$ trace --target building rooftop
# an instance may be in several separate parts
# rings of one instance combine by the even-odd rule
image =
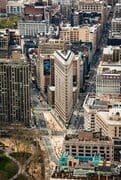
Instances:
[[[59,60],[60,60],[61,63],[65,65],[66,65],[70,64],[74,57],[74,53],[72,51],[68,50],[57,50],[54,54],[55,57]]]
[[[103,54],[106,55],[112,55],[113,54],[113,50],[112,46],[109,46],[103,49]]]
[[[114,108],[114,107],[106,111],[101,110],[103,111],[99,110],[101,111],[97,112],[97,114],[100,118],[101,117],[102,120],[105,121],[106,124],[109,125],[117,125],[121,126],[121,108]]]
[[[20,20],[19,23],[27,23],[25,24],[29,23],[27,24],[31,23],[35,24],[38,23],[43,25],[45,25],[43,24],[48,25],[48,21],[44,20],[40,21],[28,20]]]
[[[92,141],[90,142],[95,141],[93,142],[100,141],[106,141],[106,142],[110,141],[110,138],[106,136],[102,136],[101,132],[94,132],[87,130],[81,130],[77,133],[73,134],[66,134],[65,139],[67,141],[74,139],[72,140],[76,139],[74,140],[85,141]]]
[[[30,15],[28,14],[35,15],[39,15],[44,13],[44,7],[43,6],[41,7],[42,6],[37,7],[35,6],[29,5],[25,7],[24,10],[24,15]]]
[[[105,95],[99,96],[91,94],[88,94],[85,99],[84,104],[83,103],[84,108],[92,110],[98,110],[98,111],[103,109],[108,110],[109,108],[110,107],[114,107],[112,106],[116,107],[118,103],[119,105],[121,101],[121,96],[119,95]]]
[[[93,109],[97,109],[106,108],[104,109],[108,108],[108,104],[107,101],[98,97],[92,96],[93,97],[89,96],[85,99],[84,105],[85,103],[89,108]]]
[[[92,156],[86,156],[74,155],[72,156],[68,154],[69,153],[64,151],[61,155],[59,159],[58,164],[54,170],[51,177],[53,179],[74,179],[78,179],[80,180],[83,176],[83,178],[90,177],[91,175],[92,179],[91,180],[97,175],[101,175],[103,176],[107,175],[113,177],[110,175],[117,175],[117,177],[120,173],[120,171],[116,171],[117,166],[113,164],[112,163],[111,161],[107,161],[103,158],[102,158],[100,154],[98,153]],[[67,134],[65,137],[67,141],[72,138],[76,140],[79,138],[82,139],[83,137],[83,140],[86,144],[86,141],[91,142],[92,138],[95,143],[102,141],[102,143],[106,143],[111,142],[110,138],[102,136],[101,132],[102,131],[93,133],[90,131],[84,130],[80,130],[79,134],[78,132]]]
[[[0,63],[4,63],[8,64],[6,63],[11,64],[19,64],[17,65],[22,64],[28,64],[27,60],[25,56],[26,55],[20,54],[19,59],[17,58],[18,59],[13,58],[15,59],[10,58],[12,59],[6,59],[8,58],[5,59],[1,58],[0,61]]]
[[[120,22],[121,22],[121,17],[115,17],[117,18],[113,18],[112,21],[113,22],[117,22],[115,21]]]
[[[7,6],[24,6],[24,1],[23,0],[11,1],[11,0],[7,2]]]
[[[49,86],[50,91],[55,91],[55,86]]]
[[[113,33],[111,38],[108,39],[107,44],[109,45],[116,46],[120,46],[121,44],[121,33],[115,33],[117,34]]]
[[[78,2],[83,3],[96,3],[103,4],[103,1],[101,0],[87,0],[89,1],[85,0],[81,0]]]
[[[101,26],[101,24],[97,24],[90,27],[90,32],[92,33],[96,31],[97,29],[97,27]]]
[[[65,61],[69,61],[68,60],[71,54],[71,51],[67,50],[62,50],[64,51],[58,50],[57,49],[57,54],[61,56],[61,59],[62,57]]]
[[[95,177],[100,176],[105,176],[107,175],[112,177],[114,174],[116,177],[120,177],[120,167],[118,172],[116,169],[118,168],[118,164],[117,166],[112,164],[110,161],[101,160],[99,155],[95,155],[92,159],[88,157],[83,158],[82,161],[77,161],[79,160],[72,158],[74,157],[69,156],[66,154],[62,154],[63,161],[65,157],[68,165],[61,165],[61,164],[57,166],[56,167],[52,174],[51,179],[79,179],[79,180],[83,178],[87,178],[91,177],[91,180],[95,179]],[[77,164],[74,166],[70,166],[72,165],[68,164],[68,161],[73,163],[74,162]],[[86,161],[83,161],[83,159],[86,159]],[[95,165],[94,163],[95,161]],[[98,165],[97,163],[98,161]]]

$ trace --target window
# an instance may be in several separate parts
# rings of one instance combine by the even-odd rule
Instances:
[[[104,149],[104,147],[100,147],[100,149]]]
[[[88,149],[92,148],[89,146],[84,147],[87,149]]]
[[[96,145],[95,147],[94,145],[93,149],[97,149]]]
[[[79,153],[85,151],[83,149],[79,149]]]
[[[72,149],[72,152],[76,152],[76,149]]]
[[[86,150],[86,153],[90,153],[90,150]]]
[[[117,135],[117,127],[114,128],[115,138]]]
[[[79,149],[83,149],[84,147],[83,146],[79,146]]]
[[[79,156],[83,156],[84,154],[83,153],[79,153]]]
[[[100,151],[100,153],[104,153],[104,151]]]
[[[88,153],[84,154],[87,156],[90,156],[90,152],[88,155]]]

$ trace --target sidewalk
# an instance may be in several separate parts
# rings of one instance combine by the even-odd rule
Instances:
[[[60,125],[63,130],[66,130],[66,128],[64,124],[62,122],[57,116],[56,112],[53,110],[50,111],[52,115],[55,119],[59,125]]]

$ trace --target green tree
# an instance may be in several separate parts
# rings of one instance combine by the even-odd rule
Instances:
[[[8,175],[8,178],[10,178],[14,176],[18,171],[18,166],[14,163],[12,162],[6,165],[6,171]]]
[[[0,29],[9,28],[14,29],[12,28],[17,28],[17,24],[20,19],[20,17],[18,16],[13,16],[9,17],[3,18],[0,20]]]

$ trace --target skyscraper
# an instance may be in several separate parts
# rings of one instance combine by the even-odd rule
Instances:
[[[55,110],[59,117],[65,125],[67,125],[71,117],[73,110],[73,63],[74,55],[70,50],[66,51],[57,50],[54,54],[55,58]]]
[[[31,114],[30,107],[30,89],[29,85],[30,81],[29,64],[26,62],[21,61],[5,60],[0,60],[0,122],[16,123],[17,122],[24,123],[22,124],[28,125],[29,123],[30,118]]]

